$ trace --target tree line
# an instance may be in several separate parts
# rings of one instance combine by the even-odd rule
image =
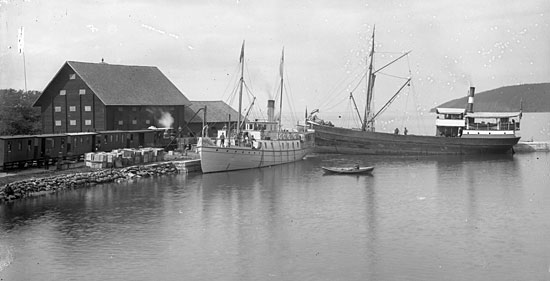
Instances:
[[[41,134],[41,126],[40,107],[31,107],[35,101],[41,94],[39,91],[27,91],[11,89],[0,89],[0,135],[22,135]]]

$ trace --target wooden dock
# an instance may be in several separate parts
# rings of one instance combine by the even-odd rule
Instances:
[[[517,152],[535,152],[539,151],[546,152],[550,152],[550,141],[545,141],[547,142],[517,142],[519,143],[514,146],[514,151]]]
[[[192,172],[202,172],[201,167],[201,160],[199,159],[194,159],[190,160],[178,160],[170,161],[175,164],[177,169],[181,172],[187,173]]]

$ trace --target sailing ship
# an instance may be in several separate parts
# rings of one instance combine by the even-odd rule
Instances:
[[[302,159],[311,151],[314,144],[314,133],[303,126],[299,126],[293,131],[283,130],[281,124],[281,112],[277,121],[274,116],[275,106],[275,100],[268,100],[267,120],[246,121],[241,115],[242,109],[242,96],[244,80],[244,43],[243,41],[240,60],[241,77],[239,83],[239,111],[236,130],[219,130],[217,138],[202,137],[198,138],[197,148],[201,161],[202,172],[207,173],[257,168],[294,162]],[[280,68],[280,112],[282,109],[284,49],[283,49]]]
[[[365,154],[387,154],[410,155],[435,154],[463,154],[502,153],[513,152],[513,147],[520,139],[518,135],[522,111],[516,112],[473,112],[475,87],[470,87],[467,107],[463,109],[449,108],[437,108],[436,134],[431,136],[425,135],[411,135],[395,133],[376,132],[374,124],[376,119],[391,103],[403,88],[411,82],[409,77],[393,97],[375,114],[372,109],[373,90],[376,73],[410,53],[408,51],[396,59],[377,70],[373,69],[374,53],[374,30],[372,36],[372,46],[370,50],[367,80],[367,94],[365,112],[363,116],[361,129],[355,129],[335,127],[330,123],[321,122],[312,118],[308,120],[315,132],[315,152],[322,153]]]

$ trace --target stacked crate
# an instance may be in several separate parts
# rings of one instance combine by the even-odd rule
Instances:
[[[85,158],[86,166],[94,168],[118,168],[161,161],[165,161],[165,151],[161,148],[143,148],[139,149],[121,149],[108,152],[86,153]]]
[[[98,152],[100,153],[86,153],[85,156],[85,164],[87,167],[96,168],[108,168],[108,163],[109,159],[113,159],[110,153],[102,152]]]

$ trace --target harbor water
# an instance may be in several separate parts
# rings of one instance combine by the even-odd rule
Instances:
[[[210,174],[193,173],[135,180],[127,183],[101,185],[0,204],[0,280],[550,280],[550,153],[537,152],[511,155],[482,156],[411,157],[315,155],[299,162],[260,169]],[[375,166],[371,175],[324,175],[321,166],[344,166],[356,164]]]

